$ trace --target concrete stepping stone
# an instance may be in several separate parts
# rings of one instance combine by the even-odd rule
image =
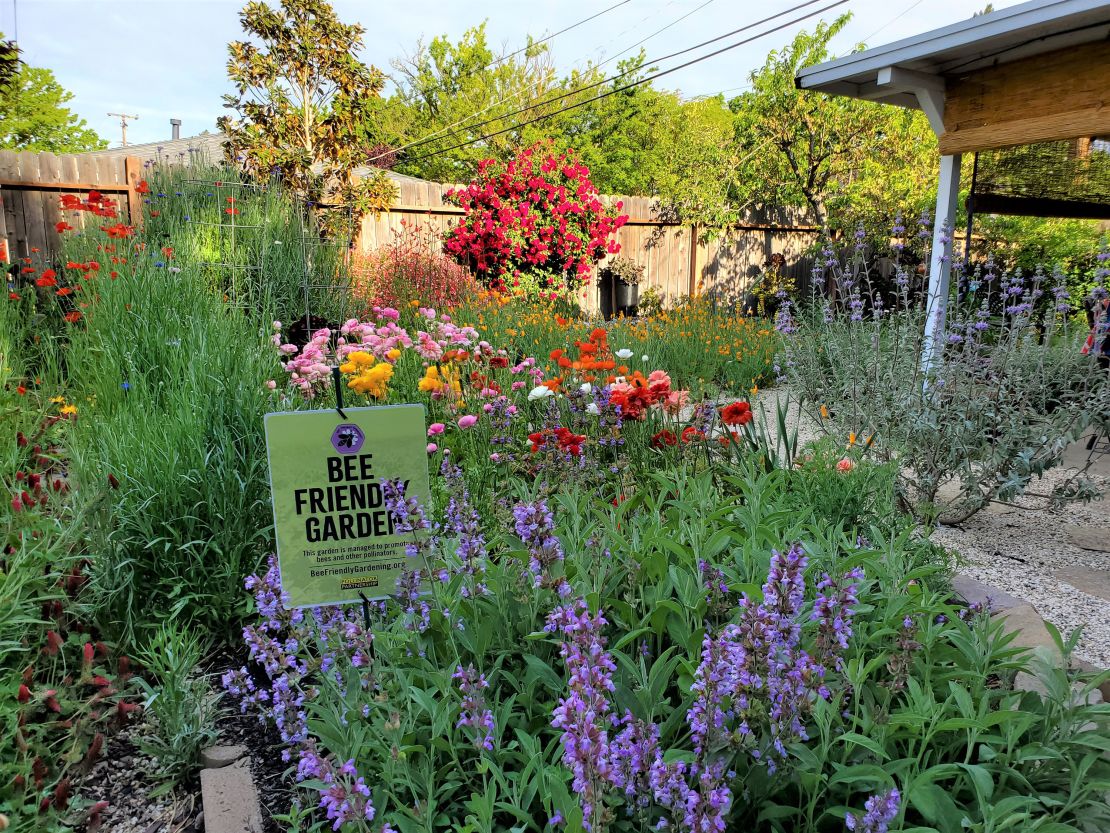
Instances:
[[[1075,566],[1055,571],[1054,575],[1059,580],[1065,582],[1086,594],[1110,601],[1110,571],[1101,569]]]
[[[992,614],[1012,609],[1027,602],[968,576],[957,574],[952,579],[953,590],[963,599],[970,604],[977,604],[989,610]]]
[[[205,828],[205,833],[263,833],[263,825],[257,792],[246,759],[241,759],[231,764],[215,769],[202,769],[200,775]]]
[[[1084,525],[1067,525],[1066,530],[1067,541],[1075,546],[1085,550],[1097,552],[1110,553],[1110,527],[1106,526]]]

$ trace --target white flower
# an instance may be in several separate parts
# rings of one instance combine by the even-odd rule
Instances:
[[[646,364],[650,361],[649,356],[645,354],[645,355],[642,356],[642,362]]]
[[[623,376],[617,376],[614,380],[615,385],[616,384],[625,384],[627,379]]]
[[[600,415],[600,409],[596,403],[589,403],[586,408],[586,412],[591,415],[597,416]]]
[[[588,395],[591,394],[593,389],[591,383],[583,383],[580,388],[581,392]]]
[[[549,397],[553,395],[553,391],[545,386],[541,385],[534,388],[528,393],[528,401],[534,401]]]
[[[614,353],[619,359],[625,360],[629,358],[633,355],[633,350],[626,348],[618,350]]]

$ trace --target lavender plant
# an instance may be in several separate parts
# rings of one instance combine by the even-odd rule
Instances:
[[[956,261],[944,330],[938,336],[937,361],[926,371],[921,360],[927,349],[920,282],[903,259],[902,224],[894,228],[896,243],[881,261],[860,236],[842,252],[826,246],[815,270],[815,278],[833,277],[836,295],[805,310],[780,306],[778,328],[790,336],[779,364],[782,374],[806,400],[809,415],[826,433],[895,468],[900,506],[922,521],[959,524],[995,499],[1008,500],[1024,493],[1031,482],[1061,462],[1065,448],[1110,411],[1110,377],[1094,356],[1080,353],[1088,327],[1075,321],[1079,309],[1061,273],[1000,271],[991,260],[969,267]],[[1098,493],[1083,470],[1055,485],[1053,500],[1087,499]],[[1104,253],[1091,299],[1105,297],[1109,271]]]

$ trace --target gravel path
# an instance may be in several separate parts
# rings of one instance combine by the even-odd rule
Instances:
[[[1031,603],[1040,614],[1064,633],[1081,626],[1085,628],[1076,655],[1102,668],[1110,668],[1110,553],[1084,549],[1076,544],[1078,534],[1110,546],[1110,498],[1086,504],[1071,504],[1059,509],[1040,509],[1044,501],[1027,495],[1011,506],[994,504],[958,527],[939,527],[932,536],[934,541],[957,552],[964,563],[958,563],[958,571]],[[1066,468],[1051,470],[1043,479],[1032,484],[1031,491],[1045,495],[1068,474]],[[1110,468],[1110,455],[1100,461],[1100,469]],[[1101,476],[1103,487],[1110,485],[1110,477]]]

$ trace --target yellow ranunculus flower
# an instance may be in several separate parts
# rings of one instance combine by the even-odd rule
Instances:
[[[347,362],[340,366],[341,373],[356,373],[369,368],[375,364],[376,360],[374,356],[368,352],[364,351],[355,351],[347,355]]]
[[[440,390],[445,386],[445,382],[441,379],[438,366],[434,365],[430,365],[426,370],[424,375],[418,383],[418,390],[426,392],[436,392]]]
[[[67,404],[60,408],[60,413],[64,415],[71,415],[76,414],[78,410],[75,405]]]
[[[401,354],[401,349],[395,348],[387,352],[386,356],[391,362],[395,362],[399,358]]]
[[[361,371],[348,382],[348,387],[357,392],[377,398],[384,398],[388,393],[388,383],[393,374],[393,366],[387,363],[381,363]]]

